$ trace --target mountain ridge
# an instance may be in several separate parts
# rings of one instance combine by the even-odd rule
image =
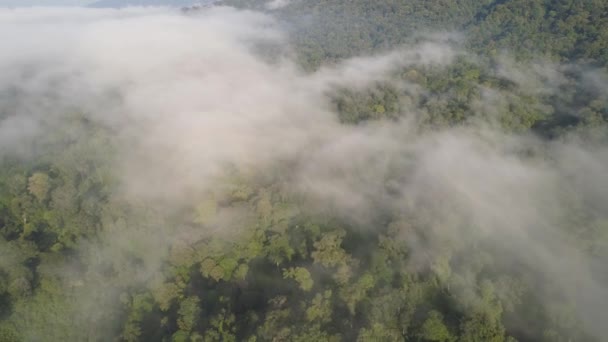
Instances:
[[[209,5],[218,1],[210,0],[197,1],[195,0],[100,0],[88,5],[88,7],[97,8],[119,8],[133,6],[159,6],[178,7],[198,5]]]

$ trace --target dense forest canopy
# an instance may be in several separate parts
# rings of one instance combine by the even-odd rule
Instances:
[[[225,0],[216,6],[178,9],[159,8],[93,9],[0,9],[0,164],[0,341],[605,341],[608,335],[604,311],[608,304],[608,2],[597,0],[413,0]]]

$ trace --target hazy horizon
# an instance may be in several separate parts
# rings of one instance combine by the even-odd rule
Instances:
[[[0,0],[0,7],[18,7],[47,6],[53,6],[51,7],[60,6],[85,6],[90,4],[96,2],[96,0]]]

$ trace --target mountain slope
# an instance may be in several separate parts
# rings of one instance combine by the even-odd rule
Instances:
[[[188,6],[196,4],[205,4],[212,3],[215,1],[205,0],[201,1],[193,0],[101,0],[89,5],[89,7],[102,8],[118,8],[132,6],[166,6],[175,7]]]

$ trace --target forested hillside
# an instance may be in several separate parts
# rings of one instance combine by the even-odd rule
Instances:
[[[0,341],[494,341],[603,341],[607,340],[608,270],[608,2],[564,0],[317,0],[267,1],[224,0],[221,6],[184,11],[163,9],[0,10],[0,39],[6,42],[6,54],[0,58]]]
[[[320,63],[363,53],[374,53],[417,38],[422,34],[430,34],[438,32],[457,32],[463,34],[463,44],[484,56],[492,56],[505,51],[520,58],[534,58],[545,57],[565,62],[572,61],[583,61],[605,66],[607,46],[606,14],[608,5],[605,1],[597,0],[582,1],[566,0],[499,1],[487,0],[385,1],[372,2],[363,0],[347,1],[313,1],[293,1],[287,6],[276,9],[276,14],[283,19],[291,30],[300,52],[306,54],[305,62],[316,66]],[[266,7],[264,1],[224,0],[227,4],[262,10]]]

